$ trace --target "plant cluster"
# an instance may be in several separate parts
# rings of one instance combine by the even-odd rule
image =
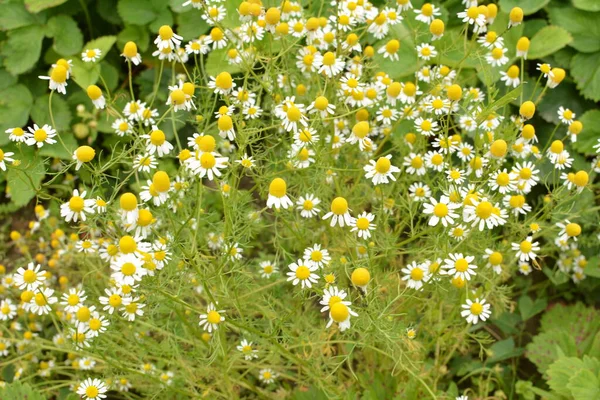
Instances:
[[[583,306],[555,307],[542,315],[540,333],[531,340],[527,325],[557,299],[591,301],[598,286],[598,188],[595,178],[600,169],[599,145],[591,102],[562,96],[564,86],[573,86],[566,67],[553,54],[578,38],[556,25],[541,27],[531,38],[525,33],[528,8],[471,0],[441,4],[399,0],[375,4],[362,0],[324,2],[188,0],[171,4],[178,21],[161,1],[119,0],[118,15],[127,25],[117,36],[103,35],[83,44],[83,34],[66,7],[72,2],[12,1],[2,5],[1,25],[10,30],[2,52],[9,86],[2,93],[14,96],[0,148],[0,161],[7,200],[0,208],[5,214],[20,210],[6,225],[0,293],[0,338],[5,396],[73,398],[418,398],[463,399],[557,396],[579,399],[597,399],[599,370],[596,310]],[[539,384],[521,382],[525,357],[537,366]],[[54,40],[44,57],[51,66],[40,72],[36,67],[44,36]],[[95,14],[85,0],[79,3],[91,37]],[[40,43],[37,53],[24,56],[24,41]],[[116,17],[98,3],[96,13],[109,20]],[[570,67],[575,81],[581,87],[576,64]],[[595,7],[579,0],[578,7]],[[583,88],[584,97],[597,95]]]

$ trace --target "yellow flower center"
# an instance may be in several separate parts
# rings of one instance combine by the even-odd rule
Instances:
[[[295,274],[297,278],[301,280],[305,280],[309,278],[310,274],[310,270],[307,266],[303,265],[301,265],[296,269],[296,273]]]
[[[456,260],[454,265],[455,269],[459,272],[464,272],[468,270],[468,267],[469,265],[466,259],[462,258],[461,258],[457,260]]]

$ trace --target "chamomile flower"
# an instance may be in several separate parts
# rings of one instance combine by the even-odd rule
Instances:
[[[158,157],[162,157],[165,155],[169,154],[172,149],[173,151],[173,145],[166,140],[166,134],[155,125],[154,124],[150,133],[140,136],[147,140],[145,149],[148,154],[152,155],[157,153]]]
[[[560,106],[557,112],[559,120],[564,124],[570,125],[574,120],[576,116],[575,112],[574,114],[570,109]]]
[[[69,78],[69,71],[64,65],[58,64],[52,68],[49,76],[39,76],[39,79],[45,80],[49,80],[49,89],[53,91],[54,90],[62,94],[66,94],[67,79]]]
[[[131,296],[125,296],[122,292],[120,288],[115,287],[113,288],[108,288],[104,289],[106,296],[100,296],[99,301],[104,307],[102,309],[112,315],[115,311],[120,309],[123,306],[127,306],[131,300]]]
[[[151,154],[138,154],[135,158],[132,165],[133,169],[139,171],[149,173],[153,170],[157,168],[158,163],[155,156]]]
[[[278,376],[272,369],[268,368],[264,369],[261,369],[259,372],[258,377],[261,382],[265,384],[268,384],[273,383]]]
[[[115,132],[118,136],[122,137],[126,135],[131,135],[133,132],[133,127],[130,122],[125,119],[121,118],[117,119],[112,123],[111,127]]]
[[[341,227],[347,226],[351,226],[353,222],[353,218],[351,216],[349,212],[350,211],[347,200],[342,197],[336,197],[332,202],[330,207],[330,211],[324,215],[322,219],[325,220],[331,218],[330,224],[331,228],[338,224]]]
[[[135,66],[139,65],[142,61],[141,56],[138,51],[137,45],[134,42],[130,41],[124,45],[122,54],[121,54],[127,61],[132,62]]]
[[[488,260],[486,267],[491,267],[496,274],[500,274],[502,271],[503,256],[501,252],[490,249],[486,249],[482,259]]]
[[[12,302],[9,298],[5,299],[0,302],[0,319],[1,321],[5,321],[12,320],[17,314],[17,307]],[[0,348],[0,352],[6,350],[6,346],[4,349]]]
[[[216,306],[219,303],[210,303],[207,308],[206,314],[201,314],[199,318],[199,326],[203,328],[207,332],[211,333],[219,328],[219,326],[225,319],[224,315],[225,311],[223,310],[217,310]]]
[[[291,281],[294,286],[298,285],[300,283],[302,289],[307,288],[311,288],[313,284],[317,283],[319,279],[319,275],[313,272],[318,270],[319,267],[313,263],[306,260],[300,260],[300,259],[296,262],[291,263],[288,267],[291,271],[287,273],[287,281]]]
[[[80,193],[76,188],[68,202],[62,204],[60,208],[61,217],[64,217],[66,222],[77,222],[77,220],[86,221],[86,214],[93,214],[94,210],[93,206],[95,203],[95,199],[86,199],[85,197],[87,193],[86,190]]]
[[[358,237],[366,240],[372,236],[370,231],[375,230],[376,226],[373,222],[375,216],[370,213],[364,212],[360,214],[354,220],[353,226],[350,232],[357,232]]]
[[[498,205],[493,203],[486,198],[480,199],[482,200],[471,199],[471,204],[465,205],[463,216],[465,222],[472,222],[472,226],[478,228],[478,230],[483,231],[487,226],[487,229],[492,229],[497,226],[504,225],[506,222],[507,216],[505,210],[498,207]]]
[[[442,195],[440,198],[439,203],[435,198],[431,197],[430,201],[424,203],[424,214],[431,216],[428,222],[429,226],[436,226],[440,221],[444,227],[454,224],[454,219],[459,216],[453,211],[460,208],[460,204],[450,202],[449,196]]]
[[[331,262],[331,258],[327,249],[322,249],[320,244],[315,244],[311,247],[309,247],[304,250],[303,259],[321,268],[323,268]]]
[[[330,78],[335,76],[342,72],[345,65],[344,60],[340,57],[336,57],[335,53],[331,52],[326,52],[323,56],[321,62],[321,66],[318,71],[318,73]]]
[[[16,128],[11,128],[6,130],[5,133],[9,134],[9,140],[18,143],[22,143],[26,141],[30,134],[26,131],[19,127],[14,127]]]
[[[209,88],[213,89],[215,93],[223,95],[227,95],[234,89],[236,85],[231,76],[228,72],[222,72],[215,77],[211,76],[208,85]]]
[[[274,207],[278,209],[280,208],[287,209],[288,207],[293,206],[293,203],[287,195],[287,185],[285,181],[281,178],[276,178],[271,181],[269,188],[269,192],[267,202],[267,207],[272,208]]]
[[[507,85],[505,86],[513,87],[515,88],[519,86],[520,82],[519,73],[520,73],[519,69],[516,65],[512,65],[506,72],[501,71],[500,73],[501,77],[500,79]]]
[[[426,43],[422,43],[416,47],[417,52],[417,56],[421,59],[427,61],[431,59],[436,57],[438,53],[437,52],[434,46],[431,45]]]
[[[154,42],[157,46],[159,50],[168,49],[175,49],[180,45],[183,38],[179,35],[175,34],[170,26],[164,25],[159,28],[158,35],[155,39]]]
[[[26,144],[30,146],[36,146],[40,148],[44,146],[44,144],[55,144],[57,141],[53,138],[57,136],[55,128],[54,130],[50,125],[45,124],[41,128],[36,124],[34,124],[33,127],[27,127],[30,133],[25,141]]]
[[[336,106],[330,103],[328,99],[324,96],[318,96],[307,108],[308,113],[311,114],[318,113],[322,118],[326,118],[335,114]]]
[[[461,306],[462,309],[461,314],[462,317],[466,318],[467,322],[471,324],[476,324],[480,321],[484,322],[490,317],[491,313],[491,305],[484,299],[475,298],[475,302],[467,298],[466,303]]]
[[[118,284],[133,285],[141,280],[147,273],[146,269],[143,266],[143,260],[133,253],[128,254],[123,254],[111,263],[111,269],[114,271],[111,276]]]
[[[475,258],[474,256],[465,256],[461,253],[450,253],[449,258],[444,260],[445,264],[441,267],[446,270],[447,274],[454,278],[460,278],[469,281],[472,277],[478,274],[473,270],[477,269],[476,265],[472,264]]]
[[[409,194],[411,198],[415,201],[419,202],[420,201],[424,201],[431,196],[431,190],[428,185],[421,182],[415,182],[409,186]]]
[[[493,47],[491,51],[486,55],[486,60],[491,66],[495,67],[499,67],[505,65],[509,60],[506,55],[507,49],[503,47]]]
[[[87,49],[82,52],[81,55],[82,60],[87,63],[90,62],[94,62],[98,61],[102,54],[102,50],[96,48],[94,49]]]
[[[82,396],[84,399],[95,400],[103,399],[107,397],[106,393],[109,389],[106,383],[96,378],[87,378],[78,386],[76,391],[78,395]]]
[[[417,14],[415,19],[428,25],[432,23],[435,18],[441,15],[440,9],[434,5],[430,3],[424,3],[421,9],[416,9],[413,11]]]
[[[389,180],[396,181],[396,178],[393,174],[401,172],[399,168],[391,164],[392,155],[391,154],[384,157],[380,157],[377,161],[371,160],[369,161],[369,165],[364,166],[363,168],[366,173],[365,178],[372,180],[373,185],[385,184],[389,183]]]
[[[1,148],[0,151],[0,168],[4,171],[6,171],[6,166],[5,162],[12,162],[16,161],[11,157],[14,155],[14,152],[4,152]]]
[[[242,352],[243,355],[245,360],[249,361],[253,359],[258,358],[258,350],[254,349],[252,346],[252,342],[249,342],[245,339],[243,339],[237,347],[236,347],[238,351]]]
[[[407,281],[407,286],[412,289],[421,290],[423,286],[423,284],[429,281],[430,277],[428,266],[427,264],[419,264],[415,261],[413,261],[404,268],[401,269],[401,271],[404,275],[402,278],[403,281]]]
[[[267,278],[267,279],[271,277],[271,275],[278,272],[278,267],[273,263],[269,261],[263,261],[259,263],[260,272],[260,276],[263,278]]]
[[[311,218],[317,215],[322,211],[316,207],[321,201],[312,194],[309,193],[304,196],[300,196],[296,202],[296,209],[300,211],[301,216],[304,218]]]
[[[333,287],[329,289],[325,289],[323,299],[321,300],[321,304],[326,304],[321,310],[321,312],[328,310],[329,312],[329,321],[325,328],[329,328],[334,322],[338,324],[340,331],[342,332],[351,327],[350,318],[351,316],[356,317],[359,315],[350,308],[351,302],[342,300],[346,297],[345,292],[337,289],[337,287]]]
[[[533,242],[532,236],[528,236],[526,239],[519,243],[512,243],[511,247],[513,251],[516,251],[516,256],[521,262],[525,262],[533,260],[537,257],[536,252],[540,251],[540,247],[538,242]]]
[[[120,200],[120,210],[122,219],[125,223],[129,224],[133,224],[138,219],[139,213],[137,197],[132,193],[128,192],[121,195]]]
[[[15,286],[22,290],[27,290],[34,291],[40,287],[46,279],[46,275],[45,271],[41,270],[41,265],[31,262],[27,265],[27,269],[22,267],[18,268],[13,278]]]
[[[51,309],[50,305],[54,304],[58,301],[57,297],[53,295],[55,291],[53,289],[45,287],[40,287],[36,294],[34,295],[29,304],[29,308],[32,313],[39,315],[45,315],[50,313]]]
[[[392,61],[398,61],[399,59],[398,51],[400,48],[400,41],[396,39],[391,39],[383,46],[378,50],[378,54],[382,54],[384,59],[388,58]]]

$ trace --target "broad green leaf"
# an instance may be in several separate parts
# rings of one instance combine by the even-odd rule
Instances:
[[[567,386],[570,380],[577,372],[583,368],[583,362],[581,359],[574,357],[561,357],[549,366],[547,373],[548,377],[548,384],[552,390],[560,395],[568,398],[571,394],[571,390]]]
[[[52,17],[48,22],[48,36],[49,36],[54,38],[53,49],[59,54],[63,56],[69,56],[80,52],[83,45],[83,35],[76,22],[70,17],[62,15]]]
[[[54,119],[55,126],[51,126],[58,131],[61,131],[70,129],[70,124],[72,117],[72,115],[68,105],[56,92],[52,98],[52,112]],[[52,121],[49,110],[49,95],[44,95],[36,99],[31,110],[31,117],[34,122],[40,126],[44,124],[52,125]]]
[[[68,0],[24,0],[25,6],[29,12],[33,13],[37,13],[46,9],[58,6],[66,2]]]
[[[594,101],[600,101],[600,51],[592,54],[587,54],[581,53],[574,56],[571,62],[571,73],[576,83],[578,88],[583,96]]]
[[[382,54],[376,53],[373,59],[379,70],[386,72],[393,79],[398,79],[412,74],[417,71],[420,65],[414,44],[410,36],[410,32],[402,24],[398,24],[390,30],[390,34],[387,38],[374,44],[374,47],[376,51],[383,46],[391,39],[396,39],[400,41],[400,48],[397,53],[399,59],[394,61],[389,58],[384,58]]]
[[[600,381],[597,376],[589,370],[583,368],[573,375],[569,380],[567,387],[571,392],[574,399],[581,400],[596,400],[600,398]]]
[[[528,19],[524,25],[523,30],[523,36],[531,38],[540,30],[546,26],[548,26],[548,23],[546,19],[536,18],[534,19]]]
[[[194,9],[190,9],[192,10],[176,15],[177,23],[177,33],[182,36],[185,40],[189,40],[196,39],[201,35],[207,33],[209,29],[209,25],[201,18],[201,14],[200,10]]]
[[[2,49],[2,54],[4,58],[3,62],[5,67],[11,74],[16,75],[24,73],[34,67],[40,57],[43,38],[44,38],[44,28],[36,25],[32,25],[9,31],[8,38]]]
[[[17,81],[17,77],[14,76],[9,73],[4,69],[0,69],[0,90],[2,90],[14,85]]]
[[[150,23],[149,28],[151,32],[158,32],[161,26],[165,25],[172,26],[174,21],[172,13],[169,8],[165,8],[157,12],[156,18]]]
[[[139,52],[143,52],[147,50],[149,45],[150,37],[148,30],[145,26],[135,25],[128,25],[118,34],[117,39],[117,45],[120,51],[122,50],[125,44],[129,41],[135,42],[138,48]]]
[[[18,127],[24,127],[28,120],[30,111],[33,104],[33,98],[29,90],[25,85],[19,84],[0,90],[0,146],[9,142],[8,135],[4,132],[8,129]]]
[[[0,388],[0,398],[5,399],[15,399],[38,400],[43,400],[45,397],[40,393],[35,390],[27,383],[24,384],[18,380],[6,385],[4,388]]]
[[[89,85],[95,84],[98,82],[100,75],[100,65],[96,63],[85,63],[79,59],[74,59],[72,67],[72,80],[85,90],[86,90]]]
[[[104,59],[115,43],[117,39],[116,36],[103,36],[86,43],[82,50],[84,51],[87,49],[98,49],[102,52],[99,58],[95,63],[98,63]]]
[[[519,7],[523,9],[524,15],[529,15],[534,13],[541,9],[548,4],[551,0],[500,0],[499,5],[501,9],[508,12],[514,7]]]
[[[548,7],[548,14],[553,25],[561,26],[572,34],[573,40],[569,45],[581,52],[593,52],[600,51],[600,24],[597,23],[600,19],[600,13],[594,13],[580,10],[570,7]]]
[[[209,53],[206,59],[205,66],[205,71],[208,76],[215,76],[222,72],[228,72],[232,74],[240,72],[242,69],[237,65],[233,65],[228,63],[227,58],[227,49],[217,49]]]
[[[546,26],[537,32],[531,39],[530,48],[528,54],[528,59],[538,59],[551,54],[563,48],[573,40],[572,36],[565,29],[558,26]]]
[[[579,9],[586,11],[590,11],[594,12],[596,11],[600,11],[600,1],[596,0],[572,0],[574,6]]]
[[[122,25],[123,22],[118,13],[115,12],[117,6],[118,0],[104,0],[96,2],[96,9],[99,15],[106,21],[116,25]]]
[[[156,11],[151,7],[149,7],[147,0],[119,0],[117,10],[124,22],[130,24],[144,25],[153,21],[157,16]]]
[[[591,155],[595,154],[593,147],[597,143],[600,138],[600,110],[587,110],[585,113],[578,118],[583,124],[583,129],[577,138],[577,142],[573,143],[573,147],[582,154]],[[588,270],[586,268],[586,274],[588,274]],[[600,278],[600,274],[596,277]]]
[[[490,363],[494,363],[514,357],[520,356],[523,352],[523,348],[516,348],[514,340],[511,336],[510,338],[495,343],[488,349],[490,356],[487,361]]]
[[[539,313],[545,310],[547,306],[547,301],[543,298],[537,298],[534,302],[530,297],[525,295],[521,297],[518,301],[519,311],[524,322],[525,321]]]
[[[565,80],[557,87],[551,90],[546,91],[539,104],[536,113],[546,121],[556,124],[560,123],[557,112],[560,106],[566,107],[573,111],[579,118],[585,110],[594,107],[594,103],[586,100],[579,95],[579,92],[574,84]],[[526,86],[529,91],[525,90],[525,94],[530,96],[532,90],[535,85],[535,79],[530,79]],[[535,96],[542,90],[539,84]],[[564,99],[569,99],[568,104]],[[526,96],[523,98],[527,99],[530,98]]]
[[[9,30],[35,24],[37,23],[37,17],[27,11],[23,3],[12,2],[14,3],[0,3],[0,30]]]
[[[119,71],[111,64],[105,61],[100,64],[100,71],[104,80],[110,91],[114,90],[117,86],[119,82]]]
[[[61,141],[57,136],[57,143],[50,145],[45,145],[38,151],[41,156],[57,158],[65,160],[72,160],[73,152],[78,148],[78,144],[73,134],[69,131],[65,131],[56,133],[60,136]]]
[[[571,337],[568,333],[559,329],[551,329],[553,330],[543,332],[537,335],[533,338],[532,342],[527,345],[527,350],[526,355],[528,359],[536,365],[539,373],[545,373],[548,368],[557,358],[561,354],[574,357],[578,356],[576,345],[575,338]]]
[[[10,168],[7,173],[7,180],[12,202],[17,205],[22,206],[26,205],[36,194],[45,175],[45,168],[43,159],[37,155],[36,157],[24,158],[20,166]],[[60,145],[58,143],[54,145]]]

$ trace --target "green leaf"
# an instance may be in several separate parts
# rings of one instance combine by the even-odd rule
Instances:
[[[52,17],[48,22],[48,36],[53,37],[54,38],[53,49],[59,54],[65,56],[69,56],[77,53],[81,51],[83,44],[83,35],[76,22],[70,17],[62,15]]]
[[[29,70],[34,67],[40,57],[43,38],[44,38],[44,28],[36,25],[32,25],[9,31],[8,39],[4,45],[2,51],[4,58],[4,66],[12,75],[19,75]]]
[[[577,372],[583,368],[583,362],[579,358],[573,357],[562,357],[550,365],[547,372],[548,376],[548,384],[553,391],[565,397],[570,397],[571,391],[567,386],[572,376],[574,376]]]
[[[577,349],[575,339],[566,332],[559,329],[551,329],[553,330],[543,332],[537,335],[533,338],[532,342],[527,345],[527,350],[526,355],[528,359],[536,365],[540,373],[545,373],[548,368],[558,357],[561,354],[574,357],[577,356]]]
[[[201,18],[201,11],[196,9],[192,9],[192,10],[176,15],[178,30],[177,28],[177,33],[182,36],[185,40],[189,40],[196,39],[202,34],[206,33],[209,29],[209,25]]]
[[[574,83],[563,81],[559,86],[551,90],[546,90],[541,102],[539,104],[537,113],[546,121],[558,125],[560,122],[557,112],[560,106],[567,107],[575,113],[579,118],[586,109],[594,108],[594,103],[584,100],[580,95]],[[526,86],[525,94],[531,94],[531,91],[535,85],[535,79],[529,79]],[[535,96],[541,89],[539,84]],[[566,103],[565,99],[569,99],[568,104]]]
[[[119,25],[123,25],[123,22],[118,13],[114,13],[117,6],[117,0],[104,0],[102,1],[96,2],[96,9],[98,13],[103,19],[112,24]]]
[[[528,58],[533,59],[538,59],[551,54],[563,48],[573,40],[572,36],[565,29],[558,26],[546,26],[537,32],[531,39],[530,48],[528,54]]]
[[[45,397],[40,393],[32,388],[28,383],[23,384],[18,380],[6,385],[4,388],[0,388],[0,398],[5,399],[15,399],[38,400],[44,400]]]
[[[397,53],[399,60],[392,61],[390,58],[384,58],[382,54],[377,53],[374,57],[374,63],[378,65],[379,69],[389,74],[392,79],[398,79],[405,76],[411,75],[418,70],[420,66],[415,47],[406,28],[402,24],[398,24],[390,30],[390,36],[384,41],[379,41],[373,45],[376,50],[385,45],[387,41],[394,38],[400,41],[401,45]]]
[[[205,67],[206,74],[209,76],[215,76],[222,72],[228,72],[231,74],[237,73],[241,71],[240,65],[234,65],[230,64],[227,60],[227,49],[216,49],[218,50],[211,51],[206,58]]]
[[[104,61],[100,66],[101,73],[107,86],[110,91],[114,90],[117,86],[119,82],[119,71],[111,64],[106,61]]]
[[[96,63],[85,63],[78,58],[73,60],[72,61],[72,78],[82,89],[87,90],[88,85],[96,84],[99,79],[100,75],[100,65]]]
[[[123,49],[124,45],[129,41],[135,42],[140,52],[144,52],[148,49],[150,38],[149,32],[145,26],[135,25],[128,25],[118,34],[117,39],[117,45],[119,49]]]
[[[148,24],[154,20],[157,16],[157,14],[153,8],[149,6],[147,0],[119,0],[117,7],[117,11],[125,23],[131,24],[144,25]]]
[[[9,30],[30,25],[37,23],[37,19],[35,15],[29,13],[25,8],[23,3],[14,3],[4,3],[0,4],[0,30]]]
[[[115,36],[103,36],[88,42],[83,48],[84,52],[87,49],[98,49],[101,51],[101,55],[95,63],[98,63],[104,59],[115,43],[118,37]]]
[[[52,113],[54,118],[55,126],[51,126],[58,131],[69,130],[72,117],[72,115],[68,105],[65,100],[55,94],[52,98]],[[36,98],[31,112],[31,117],[34,122],[39,125],[47,124],[52,125],[52,121],[50,117],[49,108],[49,94]]]
[[[158,32],[161,26],[165,25],[172,26],[174,21],[173,16],[171,12],[168,8],[166,8],[159,11],[156,17],[149,26],[150,31],[154,32]]]
[[[564,28],[572,34],[573,40],[569,45],[581,52],[595,52],[600,50],[600,25],[598,21],[600,17],[600,13],[593,13],[576,9],[571,7],[548,7],[548,13],[552,24],[560,26]]]
[[[572,0],[574,6],[579,9],[586,11],[600,11],[600,2],[597,0]]]
[[[523,9],[524,15],[529,15],[534,13],[541,9],[548,4],[550,0],[500,0],[499,3],[501,9],[508,12],[514,7],[519,7]]]
[[[519,310],[523,321],[525,321],[539,313],[545,310],[547,306],[547,300],[544,298],[537,298],[534,302],[530,297],[525,295],[521,297],[518,301]]]
[[[33,13],[37,13],[46,9],[55,7],[62,4],[68,0],[24,0],[25,6],[29,12]]]
[[[592,54],[587,54],[581,53],[574,56],[571,62],[571,73],[576,83],[578,88],[583,96],[594,101],[600,101],[600,51]]]
[[[571,392],[573,397],[578,400],[596,400],[600,398],[600,381],[596,375],[589,370],[586,369],[582,369],[572,376],[566,386]]]
[[[28,88],[24,85],[18,84],[2,90],[0,90],[0,145],[4,145],[9,142],[8,135],[4,132],[8,129],[18,127],[24,127],[28,120],[30,111],[33,103],[33,98]]]
[[[510,338],[494,343],[489,349],[491,356],[486,360],[490,363],[494,363],[497,362],[522,355],[523,352],[523,348],[516,348],[514,340],[511,336]]]
[[[17,81],[17,77],[14,76],[9,73],[5,70],[4,69],[0,69],[0,90],[2,90],[14,85]]]
[[[593,145],[597,144],[600,137],[600,110],[587,110],[579,119],[583,126],[582,132],[578,136],[577,141],[571,145],[582,154],[591,155],[595,154],[595,150],[593,149]],[[586,275],[590,275],[588,270],[586,269]],[[600,278],[600,273],[596,277]]]
[[[26,205],[36,194],[45,175],[45,168],[43,159],[40,157],[33,157],[29,158],[24,158],[20,167],[11,167],[7,173],[7,180],[9,189],[11,196],[11,202],[17,205],[22,206]],[[24,398],[22,397],[11,397],[14,398]],[[56,143],[55,146],[60,144]],[[1,396],[0,398],[5,398]]]

